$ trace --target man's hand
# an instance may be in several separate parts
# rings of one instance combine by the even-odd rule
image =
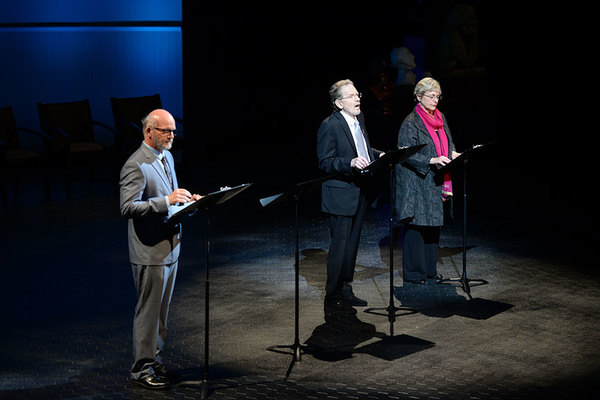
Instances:
[[[369,162],[363,157],[361,156],[359,156],[351,160],[351,167],[357,168],[357,169],[361,170],[368,166]]]
[[[168,196],[169,202],[171,205],[179,203],[186,203],[192,200],[196,200],[199,199],[193,196],[200,196],[198,195],[192,195],[188,190],[180,188],[179,188],[177,189],[176,189]]]

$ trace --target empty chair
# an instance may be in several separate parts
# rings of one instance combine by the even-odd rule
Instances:
[[[119,164],[122,164],[140,145],[143,139],[143,135],[141,125],[141,121],[147,114],[156,109],[163,108],[160,93],[151,95],[134,97],[111,97],[110,100],[114,123],[118,133],[115,142],[119,159]],[[184,164],[182,155],[184,146],[183,138],[180,131],[174,142],[172,150],[176,160],[179,164]],[[178,125],[178,130],[181,131],[183,125],[183,121],[179,116],[173,115]],[[179,174],[183,177],[186,175],[186,169]]]
[[[36,103],[42,132],[46,133],[50,138],[46,143],[46,152],[51,159],[59,162],[64,169],[66,176],[67,197],[71,199],[71,185],[72,169],[74,165],[80,164],[89,166],[89,181],[88,188],[92,186],[96,166],[103,165],[110,167],[114,186],[116,186],[114,147],[97,142],[94,133],[94,126],[98,126],[116,135],[115,130],[109,126],[92,119],[89,101],[85,99],[80,101],[53,103]]]
[[[115,97],[110,98],[114,124],[118,133],[115,142],[121,163],[125,161],[139,146],[143,139],[141,125],[141,120],[149,113],[155,109],[162,108],[161,100],[159,93],[154,95],[134,97],[123,97],[119,98]]]
[[[41,139],[42,142],[50,138],[46,135],[37,131],[17,126],[11,105],[5,107],[0,107],[0,176],[1,194],[4,208],[6,212],[8,207],[7,200],[7,182],[9,177],[14,178],[14,189],[13,194],[15,198],[18,193],[20,180],[27,167],[32,166],[39,167],[43,171],[42,175],[44,178],[46,196],[49,194],[49,183],[47,171],[43,164],[45,160],[42,150],[44,146],[40,145],[38,150],[35,146],[22,146],[19,134],[22,132],[32,134]],[[41,171],[35,171],[36,174]]]

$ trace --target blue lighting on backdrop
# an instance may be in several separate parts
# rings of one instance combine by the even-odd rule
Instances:
[[[179,116],[183,116],[181,1],[165,0],[97,0],[89,1],[67,0],[34,0],[12,3],[4,9],[0,21],[0,53],[5,57],[0,70],[2,82],[0,93],[0,106],[12,105],[18,125],[39,130],[36,102],[56,102],[89,99],[94,119],[113,124],[109,97],[141,96],[160,93],[163,106]]]
[[[182,0],[19,0],[3,6],[0,18],[0,23],[58,23],[91,22],[145,21],[182,21]]]

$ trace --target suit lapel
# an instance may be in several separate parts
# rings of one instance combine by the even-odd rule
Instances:
[[[353,135],[347,122],[343,115],[342,116],[340,111],[333,115],[335,115],[338,122],[341,126],[357,157],[358,155],[358,150],[355,143]],[[369,141],[368,134],[365,128],[364,123],[364,118],[362,113],[356,116],[364,136],[367,151],[369,155],[371,161],[374,160],[374,155]]]
[[[149,162],[165,184],[169,188],[173,189],[170,182],[163,165],[161,161],[153,154],[151,150],[147,148],[143,143],[142,148]],[[173,169],[167,157],[167,162],[173,172]],[[175,177],[172,171],[173,179],[173,184],[175,187]]]
[[[336,117],[337,122],[341,127],[355,154],[358,155],[358,151],[356,147],[352,133],[348,124],[346,120],[342,114],[340,110],[333,115]]]

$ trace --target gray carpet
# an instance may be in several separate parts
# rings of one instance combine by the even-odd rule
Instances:
[[[600,368],[599,323],[600,281],[593,252],[598,243],[592,236],[554,224],[551,219],[531,216],[526,206],[502,214],[495,211],[497,204],[485,202],[485,189],[468,198],[475,207],[468,213],[466,262],[471,296],[458,282],[418,285],[403,283],[401,273],[401,240],[394,241],[394,272],[390,281],[389,205],[384,201],[369,211],[364,227],[354,283],[355,293],[369,301],[368,307],[356,307],[356,314],[324,314],[323,301],[328,238],[327,221],[318,211],[318,191],[299,203],[299,323],[300,359],[295,361],[291,349],[295,336],[294,294],[295,210],[292,202],[262,208],[257,200],[280,191],[283,185],[263,179],[236,198],[210,211],[210,304],[208,394],[213,399],[587,399],[599,389]],[[202,211],[184,222],[183,249],[171,313],[165,362],[182,377],[176,388],[156,393],[132,386],[127,380],[131,354],[131,320],[135,298],[127,255],[126,228],[108,182],[96,183],[89,192],[83,179],[75,184],[73,200],[66,201],[57,184],[52,201],[41,200],[41,186],[25,181],[2,220],[2,321],[0,353],[0,399],[200,399],[205,365],[205,215]],[[442,229],[438,270],[446,278],[460,278],[463,267],[462,221],[459,197],[454,207],[460,211]],[[220,179],[209,174],[200,187],[214,189]],[[232,174],[222,179],[229,185],[245,183]],[[395,310],[390,315],[390,282]]]

